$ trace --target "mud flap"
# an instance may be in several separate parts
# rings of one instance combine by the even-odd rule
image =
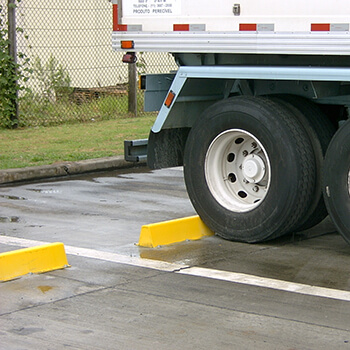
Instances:
[[[148,143],[148,147],[147,162],[150,169],[156,169],[179,166],[182,166],[183,164],[184,151],[186,142],[190,129],[191,128],[175,128],[173,129],[164,129],[157,133],[151,131],[149,137]]]

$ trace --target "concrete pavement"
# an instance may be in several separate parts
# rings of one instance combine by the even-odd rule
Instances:
[[[333,289],[336,293],[350,292],[350,248],[335,231],[331,221],[326,221],[320,226],[297,235],[262,244],[251,245],[225,241],[216,236],[197,241],[156,248],[141,248],[136,245],[142,225],[195,214],[186,193],[181,167],[150,172],[146,167],[19,184],[0,186],[0,252],[16,249],[30,243],[62,241],[66,246],[68,261],[72,267],[39,275],[29,275],[16,280],[0,284],[0,349],[137,349],[298,349],[350,349],[350,303],[339,298],[296,293],[296,284]],[[188,274],[192,268],[199,268],[219,274],[232,273],[247,274],[253,278],[273,279],[268,287],[260,287],[251,283],[240,283]],[[290,290],[279,290],[274,285],[275,281],[290,282]]]

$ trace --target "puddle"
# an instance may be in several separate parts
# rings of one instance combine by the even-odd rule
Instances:
[[[47,194],[60,194],[63,192],[60,190],[56,190],[50,189],[46,190],[42,189],[27,189],[30,191],[38,193]]]
[[[13,200],[27,200],[26,198],[22,197],[7,195],[0,195],[0,198],[3,198]]]
[[[39,332],[43,332],[46,331],[42,328],[24,327],[20,327],[22,328],[10,329],[9,332],[19,335],[26,336]]]
[[[80,179],[97,183],[101,182],[102,181],[98,179],[109,178],[110,178],[133,179],[134,179],[133,173],[134,174],[139,174],[150,173],[154,172],[151,170],[145,166],[140,165],[139,167],[121,169],[113,170],[115,171],[103,172],[97,172],[89,174],[87,174],[79,176]]]
[[[46,286],[38,286],[37,288],[44,294],[53,289],[53,288],[52,286],[48,286],[44,285]]]
[[[7,223],[9,222],[16,223],[20,221],[20,218],[16,216],[11,216],[9,217],[0,217],[0,223]]]

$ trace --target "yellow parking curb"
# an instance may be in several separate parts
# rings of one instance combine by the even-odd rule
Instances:
[[[66,256],[63,243],[54,243],[30,248],[21,249],[0,254],[0,281],[7,281],[24,275],[30,273],[41,273],[64,268],[69,266]]]
[[[214,232],[208,228],[198,216],[189,217],[142,226],[138,245],[142,247],[156,247],[162,245],[166,245],[189,240],[197,240],[206,236],[210,236],[214,234]]]

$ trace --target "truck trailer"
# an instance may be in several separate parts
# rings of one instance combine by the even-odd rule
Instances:
[[[151,169],[178,166],[183,166],[186,188],[193,206],[206,225],[225,239],[252,243],[265,241],[290,233],[306,230],[318,224],[329,214],[344,239],[350,244],[350,122],[349,118],[350,92],[350,11],[348,0],[324,1],[241,0],[236,2],[227,0],[112,0],[113,10],[112,49],[124,53],[123,62],[136,63],[138,52],[166,52],[172,54],[178,66],[178,71],[165,74],[149,74],[141,81],[145,91],[145,111],[160,111],[149,134],[147,161]]]

